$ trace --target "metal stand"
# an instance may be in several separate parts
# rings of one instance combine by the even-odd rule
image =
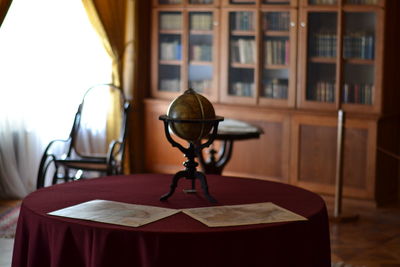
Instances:
[[[344,114],[343,110],[338,110],[338,123],[337,142],[337,146],[336,169],[336,181],[334,209],[334,213],[333,218],[330,219],[334,222],[349,222],[357,220],[360,217],[357,215],[342,215],[342,201],[343,179],[343,148],[344,126],[343,128],[344,122]]]
[[[201,153],[202,149],[209,146],[214,140],[216,136],[219,122],[223,120],[222,116],[211,120],[181,120],[171,119],[167,116],[163,115],[164,116],[160,116],[160,120],[163,120],[164,124],[164,128],[167,139],[172,145],[173,147],[177,147],[184,154],[187,159],[184,163],[185,170],[177,172],[173,177],[169,192],[160,197],[160,201],[166,201],[169,197],[173,195],[177,186],[179,179],[184,178],[192,181],[192,188],[184,191],[187,193],[196,193],[195,184],[195,180],[198,179],[204,192],[205,197],[211,202],[213,203],[217,202],[216,199],[211,196],[209,192],[206,177],[203,173],[196,170],[196,168],[199,164],[195,161],[195,157]],[[208,141],[202,144],[199,142],[195,142],[189,141],[189,146],[190,147],[186,148],[172,139],[169,130],[169,125],[171,122],[178,123],[208,123],[212,124],[212,133],[208,137]]]

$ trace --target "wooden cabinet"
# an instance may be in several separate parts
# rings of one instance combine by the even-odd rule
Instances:
[[[398,195],[399,163],[393,156],[400,153],[400,107],[400,76],[396,67],[400,61],[400,1],[396,0],[169,0],[153,1],[151,99],[146,100],[147,136],[147,166],[148,171],[173,172],[180,169],[181,157],[164,139],[161,122],[156,122],[157,116],[165,112],[171,100],[190,87],[209,98],[213,103],[219,115],[255,123],[264,128],[265,134],[258,140],[235,143],[233,156],[224,173],[230,175],[276,180],[297,185],[325,194],[333,194],[336,169],[337,110],[342,110],[346,113],[343,162],[344,196],[368,200],[377,203],[382,203]],[[156,131],[153,124],[159,124]]]
[[[336,110],[340,108],[348,112],[379,113],[382,109],[382,101],[381,97],[382,87],[382,60],[384,14],[382,8],[377,5],[378,1],[348,1],[344,4],[319,5],[311,4],[319,1],[305,1],[305,6],[301,9],[299,25],[299,47],[300,51],[299,66],[299,85],[298,103],[300,108],[307,108],[329,110]],[[377,3],[374,5],[364,5],[360,3]],[[325,1],[325,3],[336,3],[336,1]],[[348,3],[359,3],[357,6]]]

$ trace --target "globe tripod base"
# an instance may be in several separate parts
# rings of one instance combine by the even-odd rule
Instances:
[[[205,175],[202,172],[190,170],[185,170],[179,172],[175,174],[172,180],[172,182],[170,186],[170,191],[162,196],[161,195],[160,201],[166,201],[169,197],[173,195],[177,186],[179,179],[184,178],[192,180],[192,187],[191,191],[194,190],[194,182],[197,178],[199,180],[205,196],[210,202],[215,203],[217,202],[216,199],[211,196],[209,192],[207,183]]]

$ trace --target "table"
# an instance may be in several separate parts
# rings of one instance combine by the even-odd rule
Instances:
[[[229,161],[232,154],[234,141],[253,139],[258,139],[262,133],[263,135],[263,130],[257,126],[248,123],[243,121],[232,119],[226,118],[225,120],[219,123],[218,130],[215,140],[221,141],[221,146],[219,151],[212,147],[209,151],[209,158],[207,159],[204,158],[203,154],[199,154],[199,162],[204,172],[208,174],[222,174],[223,169]]]
[[[27,196],[22,202],[14,246],[12,266],[44,267],[49,266],[90,266],[94,267],[111,266],[129,266],[152,267],[156,266],[193,267],[250,267],[263,266],[330,267],[330,247],[327,211],[323,200],[317,195],[303,189],[280,183],[258,180],[207,175],[210,191],[218,201],[218,205],[246,204],[270,201],[307,218],[307,221],[210,228],[182,213],[136,228],[47,215],[46,213],[94,199],[99,199],[179,209],[208,206],[212,205],[200,194],[184,194],[182,189],[191,185],[190,181],[185,180],[180,183],[174,195],[165,202],[160,202],[158,198],[168,190],[172,175],[150,174],[136,174],[134,175],[105,177],[66,183],[40,189]]]

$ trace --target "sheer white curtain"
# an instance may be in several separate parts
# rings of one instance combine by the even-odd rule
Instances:
[[[38,164],[43,151],[49,141],[56,138],[67,138],[72,124],[74,114],[85,91],[92,85],[111,82],[111,61],[89,21],[83,6],[80,0],[14,0],[0,30],[0,198],[10,197],[22,198],[35,189]]]

